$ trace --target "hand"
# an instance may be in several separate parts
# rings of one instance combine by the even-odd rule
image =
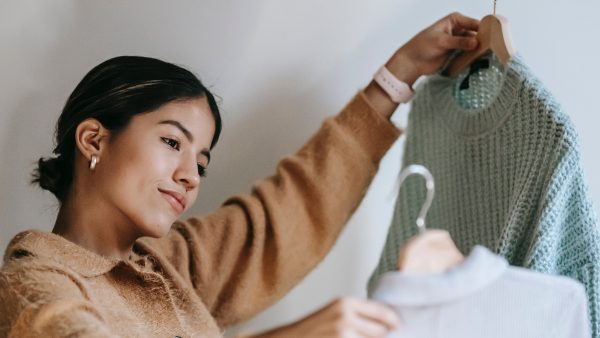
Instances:
[[[398,318],[394,311],[385,305],[373,301],[354,298],[341,298],[332,302],[323,308],[297,322],[285,326],[253,337],[254,338],[312,337],[329,338],[340,337],[373,338],[384,337],[391,331],[397,329],[400,323]]]
[[[479,20],[467,17],[459,13],[452,13],[436,22],[416,35],[399,49],[390,59],[386,65],[390,71],[402,80],[410,85],[414,83],[419,76],[432,74],[438,71],[445,63],[450,53],[454,50],[472,50],[477,48],[478,42],[475,36],[479,26]]]
[[[439,70],[446,62],[452,50],[472,50],[477,48],[478,42],[475,36],[479,26],[479,20],[467,17],[459,13],[452,13],[436,22],[416,35],[396,51],[386,64],[386,68],[399,79],[411,86],[422,75],[432,74]],[[377,83],[372,82],[363,90],[372,106],[385,117],[390,118],[397,106]]]

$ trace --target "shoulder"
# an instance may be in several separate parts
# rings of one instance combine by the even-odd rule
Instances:
[[[66,267],[54,261],[45,258],[25,255],[26,256],[16,257],[5,259],[4,265],[0,269],[0,303],[9,300],[6,298],[17,298],[24,301],[36,302],[53,295],[75,292],[81,294],[83,287],[83,283],[82,278],[73,271]]]
[[[553,275],[542,273],[519,267],[511,266],[508,270],[506,275],[505,282],[511,285],[519,286],[523,292],[537,294],[540,298],[532,297],[538,299],[547,299],[552,298],[556,303],[563,304],[566,302],[573,302],[586,303],[586,294],[584,285],[578,281],[570,277],[558,275]],[[524,290],[529,288],[531,290]]]
[[[73,253],[63,247],[55,252],[49,250],[54,247],[51,242],[46,240],[47,234],[34,231],[26,231],[15,236],[11,241],[6,250],[2,266],[0,268],[0,303],[11,304],[15,307],[19,304],[23,305],[42,302],[60,297],[86,294],[84,278],[76,269],[60,257],[70,257]]]
[[[28,318],[33,314],[48,305],[70,299],[84,299],[83,284],[79,281],[76,275],[63,267],[51,261],[29,256],[22,257],[5,260],[5,264],[0,269],[0,311],[0,337],[7,333],[2,330],[14,328],[17,322],[29,322]]]
[[[514,71],[519,77],[522,84],[518,99],[521,109],[529,111],[528,115],[535,123],[535,133],[542,133],[546,136],[552,137],[563,144],[560,145],[570,148],[573,147],[578,148],[578,136],[575,126],[567,112],[559,102],[556,97],[524,62],[520,57],[511,63]]]

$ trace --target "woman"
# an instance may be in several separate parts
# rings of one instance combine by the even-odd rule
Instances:
[[[400,133],[388,120],[397,105],[379,84],[372,82],[335,117],[326,120],[320,130],[295,154],[280,161],[275,175],[257,183],[250,195],[232,197],[212,214],[174,222],[195,200],[221,129],[219,110],[211,93],[187,70],[159,60],[140,57],[116,57],[97,66],[86,75],[71,94],[57,123],[55,158],[40,159],[34,181],[57,196],[61,206],[52,232],[28,231],[16,235],[7,248],[0,276],[0,336],[18,337],[220,336],[223,328],[249,318],[279,299],[324,257],[365,192],[382,156]],[[381,304],[359,299],[340,299],[298,322],[255,336],[262,337],[381,337],[399,325],[393,312]],[[475,49],[478,21],[453,13],[424,30],[399,49],[385,65],[395,77],[411,86],[420,75],[437,72],[453,49]]]

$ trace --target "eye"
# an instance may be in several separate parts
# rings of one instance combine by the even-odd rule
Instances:
[[[161,137],[162,141],[168,145],[172,148],[176,150],[179,150],[180,148],[180,142],[174,139],[165,137]]]
[[[206,177],[206,168],[200,164],[197,165],[198,169],[198,172],[201,178],[202,177]]]

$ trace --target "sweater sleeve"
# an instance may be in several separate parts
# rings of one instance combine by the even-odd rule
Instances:
[[[249,194],[231,197],[221,207],[211,214],[176,223],[167,236],[147,246],[148,250],[165,259],[192,285],[220,326],[224,327],[247,319],[275,302],[303,278],[329,251],[349,217],[357,207],[376,172],[380,160],[399,135],[399,130],[372,107],[360,91],[337,116],[325,120],[321,127],[298,152],[281,160],[277,166],[275,174],[256,183]]]
[[[600,338],[600,229],[598,219],[586,185],[580,157],[576,147],[570,145],[565,152],[560,154],[561,158],[558,166],[551,173],[550,183],[544,197],[540,201],[537,225],[529,240],[532,244],[524,246],[528,248],[524,266],[546,273],[563,275],[577,280],[584,285],[587,298],[587,312],[593,337]]]
[[[18,337],[22,338],[53,337],[80,337],[101,338],[118,337],[109,330],[98,311],[86,297],[86,293],[82,288],[82,283],[77,282],[77,277],[57,268],[27,264],[26,268],[22,267],[13,270],[5,269],[0,275],[0,319],[0,337]]]

